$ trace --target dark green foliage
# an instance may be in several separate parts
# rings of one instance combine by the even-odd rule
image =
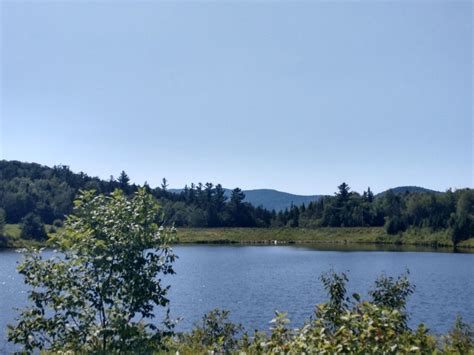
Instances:
[[[29,213],[24,217],[22,218],[21,225],[21,238],[26,239],[32,239],[40,241],[43,241],[47,239],[47,234],[44,225],[41,220],[39,216],[33,213]]]
[[[472,237],[472,231],[474,227],[472,221],[472,220],[465,216],[456,216],[455,221],[453,225],[452,232],[452,240],[454,244],[456,244],[470,237]]]
[[[56,219],[64,219],[66,214],[71,212],[73,206],[72,202],[79,189],[93,188],[103,192],[108,188],[107,183],[95,178],[91,178],[83,173],[76,174],[70,171],[67,166],[61,165],[51,168],[32,163],[23,163],[15,161],[0,161],[0,207],[6,209],[6,223],[18,223],[29,213],[36,213],[44,223],[50,224]]]
[[[460,354],[468,354],[474,352],[474,328],[470,324],[463,322],[462,317],[458,315],[456,318],[455,323],[453,327],[449,333],[446,341],[448,347]]]
[[[167,191],[168,185],[167,180],[168,179],[164,178],[163,177],[161,185],[161,189],[165,192]]]
[[[236,348],[238,341],[238,335],[242,330],[242,326],[239,324],[234,324],[228,320],[229,315],[229,311],[224,310],[214,309],[203,316],[200,324],[197,324],[189,336],[192,340],[200,343],[200,345],[218,353],[229,353]]]
[[[7,239],[4,235],[5,223],[5,212],[1,207],[0,209],[0,248],[2,248],[6,247],[8,243]]]
[[[4,235],[5,221],[5,210],[2,208],[0,208],[0,236],[2,236]]]
[[[404,221],[401,217],[397,216],[392,217],[388,218],[385,224],[385,229],[387,233],[391,235],[395,235],[406,230],[406,226]]]
[[[396,194],[417,193],[439,193],[439,191],[437,191],[417,186],[397,186],[399,187],[392,188],[390,189],[377,194],[376,196],[378,197],[382,197],[383,195],[389,191],[390,191]]]
[[[324,196],[310,202],[303,207],[293,204],[286,209],[277,212],[254,206],[246,201],[244,192],[238,188],[231,191],[230,200],[226,196],[226,190],[219,184],[205,183],[191,184],[178,192],[168,189],[168,182],[164,178],[160,187],[152,188],[147,184],[143,187],[158,200],[166,213],[167,223],[180,227],[298,227],[306,228],[323,227],[354,227],[385,226],[387,233],[395,235],[411,228],[427,228],[433,231],[449,229],[454,244],[474,236],[474,190],[468,189],[439,193],[424,189],[410,187],[396,188],[375,196],[369,188],[361,194],[351,191],[347,183],[341,183],[335,196]],[[23,163],[14,161],[0,161],[0,208],[5,209],[5,223],[18,223],[29,213],[36,213],[44,223],[51,224],[57,220],[61,220],[72,211],[74,197],[81,190],[93,189],[100,193],[109,193],[121,187],[128,196],[137,191],[138,186],[130,183],[130,178],[123,170],[117,179],[112,177],[106,181],[80,173],[73,173],[67,166],[61,165],[50,168],[36,164]]]
[[[369,188],[362,196],[349,190],[348,184],[341,184],[335,197],[325,197],[316,202],[311,202],[299,216],[299,226],[306,227],[343,227],[384,226],[388,234],[396,235],[410,228],[428,228],[434,231],[448,229],[452,230],[453,242],[456,243],[474,236],[474,191],[470,189],[464,189],[453,192],[449,190],[445,193],[417,192],[401,194],[389,190],[379,197],[374,198]],[[277,216],[278,225],[288,225],[290,211],[285,211]]]
[[[245,195],[240,188],[235,188],[232,192],[229,204],[228,205],[228,215],[229,217],[228,222],[229,226],[235,227],[239,226],[244,227],[251,227],[255,226],[255,222],[252,217],[253,217],[250,213],[251,205],[243,202]]]
[[[456,212],[451,214],[452,238],[454,244],[474,236],[474,190],[467,190],[458,198],[456,206]]]
[[[366,201],[370,203],[373,202],[374,198],[374,195],[371,190],[369,186],[367,192],[364,192],[366,199]]]
[[[119,176],[117,180],[118,184],[118,188],[119,188],[126,193],[130,193],[130,188],[129,184],[130,180],[129,176],[127,175],[125,171],[122,171]]]
[[[6,248],[8,245],[8,238],[6,236],[0,235],[0,248]]]
[[[15,161],[0,161],[0,208],[6,209],[6,223],[18,223],[29,213],[34,213],[39,216],[44,223],[51,224],[57,220],[63,220],[67,214],[71,213],[73,206],[73,200],[80,190],[88,190],[93,189],[99,193],[109,193],[118,188],[122,189],[127,195],[131,195],[137,191],[138,186],[130,183],[130,177],[122,170],[117,180],[113,176],[107,181],[81,173],[75,174],[66,166],[62,165],[51,168],[32,163],[23,163]],[[169,193],[167,180],[163,179],[161,186],[153,189],[147,184],[144,188],[159,200],[167,214],[167,222],[177,226],[210,227],[242,226],[249,227],[268,227],[271,222],[271,212],[261,208],[257,208],[242,201],[243,194],[240,190],[240,196],[229,202],[226,201],[225,192],[221,185],[205,184],[192,184],[179,193]]]
[[[336,193],[337,198],[339,202],[339,203],[343,204],[345,201],[346,203],[349,198],[349,193],[350,189],[349,185],[344,182],[342,184],[338,186],[338,193]]]

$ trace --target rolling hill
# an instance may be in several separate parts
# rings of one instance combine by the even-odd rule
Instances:
[[[378,197],[382,197],[386,192],[390,190],[396,194],[404,193],[408,192],[412,193],[413,192],[424,192],[439,193],[439,191],[437,191],[417,186],[400,186],[398,187],[392,188],[385,191],[381,192],[376,195]]]
[[[242,190],[245,194],[245,201],[250,203],[256,207],[261,206],[270,210],[280,211],[290,207],[292,204],[298,206],[302,205],[303,203],[307,205],[310,201],[315,201],[324,196],[325,195],[298,195],[271,189],[253,189],[251,190]],[[395,187],[377,194],[376,197],[382,197],[387,191],[392,190],[394,193],[399,194],[407,192],[428,192],[439,193],[438,191],[416,186],[398,186],[400,187]],[[230,198],[231,193],[231,189],[224,189],[226,197]],[[169,189],[170,192],[177,193],[181,192],[183,189]]]
[[[245,202],[248,202],[257,207],[261,206],[267,209],[279,211],[289,207],[293,204],[298,206],[303,204],[307,204],[312,201],[318,200],[323,195],[298,195],[279,191],[272,189],[255,189],[251,190],[243,190],[245,197]],[[232,189],[224,189],[226,197],[230,198]],[[170,192],[177,193],[181,192],[183,189],[169,189]]]
[[[307,204],[312,201],[318,200],[322,195],[298,195],[279,191],[270,189],[257,189],[255,190],[248,190],[244,191],[246,196],[245,201],[249,202],[255,206],[262,206],[270,210],[275,209],[276,211],[285,210],[283,209],[288,208],[292,205],[298,205]]]

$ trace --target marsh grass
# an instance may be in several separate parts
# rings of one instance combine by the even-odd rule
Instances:
[[[427,228],[412,228],[397,235],[388,235],[382,227],[354,227],[346,228],[323,227],[319,228],[197,228],[178,228],[178,244],[260,244],[264,245],[285,244],[336,244],[340,246],[354,244],[398,246],[420,246],[434,248],[453,248],[449,230],[436,231],[434,232]],[[21,230],[19,224],[5,224],[5,237],[8,247],[16,248],[28,246],[46,246],[49,244],[20,239]],[[458,244],[458,249],[474,249],[474,237]],[[50,236],[60,232],[61,228],[45,225],[46,230]]]
[[[183,228],[178,231],[179,243],[204,243],[227,244],[233,243],[252,244],[300,244],[323,243],[350,244],[354,243],[361,244],[413,245],[420,246],[454,248],[448,230],[433,232],[428,229],[410,229],[397,235],[388,235],[382,227],[367,227],[337,228],[326,227],[313,229],[299,228],[215,228],[211,229],[203,228],[199,229]],[[474,237],[463,242],[458,246],[469,248],[474,246]]]

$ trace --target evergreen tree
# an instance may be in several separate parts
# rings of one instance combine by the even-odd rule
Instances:
[[[336,193],[336,195],[338,199],[338,201],[342,202],[346,202],[349,198],[349,193],[350,189],[349,185],[344,182],[342,184],[338,186],[338,193]]]
[[[452,236],[452,240],[455,245],[461,241],[469,238],[474,237],[474,190],[466,189],[461,195],[458,200],[456,208],[456,212],[453,217],[454,221],[453,226]]]
[[[120,189],[127,193],[129,192],[129,185],[130,179],[128,175],[127,175],[125,171],[122,171],[119,176],[117,180]]]
[[[236,189],[232,190],[231,196],[230,203],[236,205],[240,205],[245,198],[245,195],[243,191],[239,188],[234,188]]]
[[[219,211],[221,211],[224,209],[226,200],[225,192],[221,184],[217,184],[215,188],[214,203],[215,208]]]
[[[169,186],[166,178],[163,178],[162,181],[161,185],[161,189],[165,192],[167,191],[168,186]]]
[[[255,221],[252,217],[251,212],[251,205],[243,202],[245,195],[240,188],[236,188],[232,191],[230,201],[227,207],[229,212],[230,218],[229,225],[235,227],[239,226],[242,227],[250,227],[255,226]]]
[[[372,203],[374,199],[374,195],[370,188],[371,187],[368,187],[367,194],[367,202]]]

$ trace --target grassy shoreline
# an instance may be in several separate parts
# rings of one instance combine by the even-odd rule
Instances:
[[[398,235],[388,235],[382,227],[361,227],[339,228],[324,227],[315,229],[301,228],[178,228],[178,244],[336,244],[341,245],[354,244],[377,245],[410,246],[420,246],[434,248],[438,247],[445,248],[454,248],[448,231],[431,232],[427,229],[411,229]],[[18,248],[30,246],[47,246],[47,243],[43,243],[20,239],[20,229],[18,225],[5,225],[6,244],[2,248]],[[474,238],[459,243],[458,248],[467,249],[474,249]]]
[[[213,244],[329,244],[367,244],[406,245],[432,247],[441,247],[454,248],[448,231],[431,232],[427,229],[412,229],[398,235],[388,235],[382,227],[361,227],[339,228],[324,227],[312,229],[302,228],[231,228],[199,229],[188,228],[178,229],[179,244],[188,244],[193,243],[202,244],[206,243]],[[465,248],[474,248],[474,237],[459,244],[458,247]]]

